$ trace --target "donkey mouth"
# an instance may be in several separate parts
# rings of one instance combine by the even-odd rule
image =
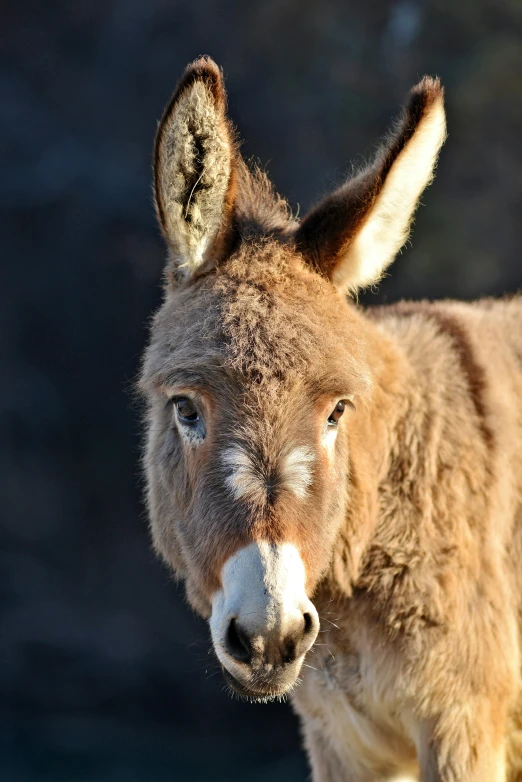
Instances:
[[[270,701],[284,698],[294,687],[297,682],[297,677],[289,676],[287,680],[278,680],[277,682],[259,681],[247,684],[240,681],[232,675],[228,669],[222,666],[223,675],[226,683],[233,694],[243,699],[253,702],[265,703]]]

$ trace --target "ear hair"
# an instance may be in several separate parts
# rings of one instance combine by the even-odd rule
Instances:
[[[408,238],[412,217],[424,188],[431,182],[439,150],[447,136],[443,103],[443,90],[438,79],[425,78],[411,90],[408,103],[400,119],[379,150],[373,163],[320,203],[302,222],[295,235],[297,247],[311,264],[341,289],[355,291],[359,288],[376,283]]]
[[[154,146],[154,179],[157,216],[171,254],[174,279],[186,278],[192,275],[207,262],[216,262],[224,252],[231,237],[234,194],[234,162],[236,154],[232,126],[226,116],[226,96],[220,69],[209,57],[202,57],[187,67],[159,124]]]

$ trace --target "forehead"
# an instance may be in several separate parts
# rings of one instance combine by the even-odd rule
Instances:
[[[317,393],[356,393],[368,383],[364,341],[356,314],[326,280],[304,267],[298,256],[273,243],[267,243],[261,247],[242,248],[222,269],[170,293],[155,319],[144,369],[144,380],[157,386],[196,385],[216,386],[219,377],[255,389],[266,397],[304,386],[313,386]]]

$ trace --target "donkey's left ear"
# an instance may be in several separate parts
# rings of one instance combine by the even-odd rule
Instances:
[[[156,208],[160,225],[170,251],[173,266],[171,279],[188,279],[207,262],[216,262],[225,251],[231,236],[234,189],[234,172],[235,150],[232,127],[226,116],[226,96],[220,69],[210,58],[202,57],[187,67],[158,127],[154,152],[154,175]]]
[[[353,292],[362,287],[376,283],[408,238],[412,218],[423,190],[431,182],[439,151],[446,137],[445,115],[443,101],[443,89],[438,80],[426,77],[411,91],[408,103],[399,121],[378,152],[373,163],[318,205],[302,222],[296,233],[296,244],[307,260],[319,271],[324,274],[340,289]]]

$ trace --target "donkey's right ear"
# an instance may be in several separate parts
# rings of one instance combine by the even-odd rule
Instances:
[[[176,280],[188,279],[204,264],[217,262],[225,252],[231,239],[234,191],[235,149],[232,127],[226,116],[226,96],[220,69],[210,58],[202,57],[187,67],[176,90],[161,119],[156,136],[154,154],[154,176],[156,208],[159,222],[169,248],[173,267],[170,278]]]

